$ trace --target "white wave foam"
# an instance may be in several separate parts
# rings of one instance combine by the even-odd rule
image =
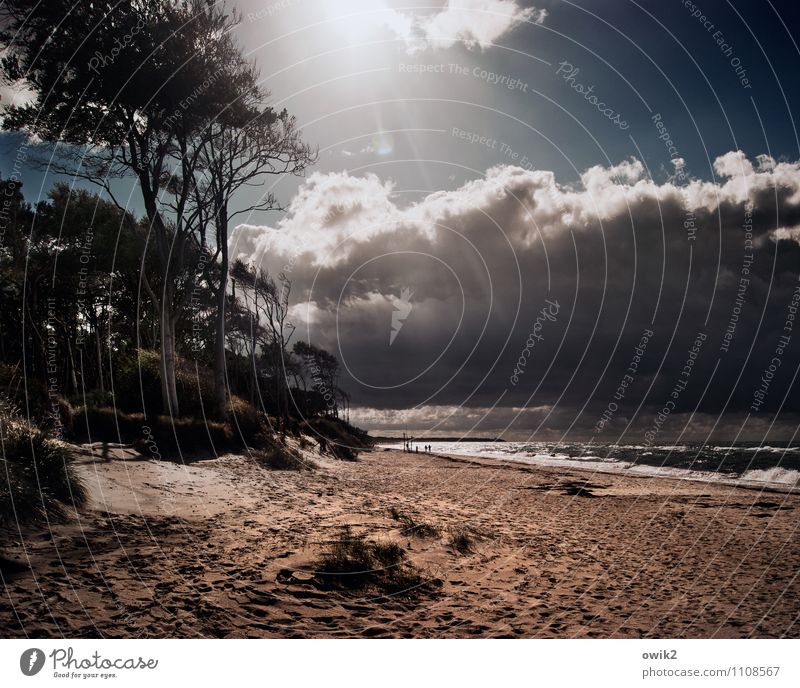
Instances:
[[[631,473],[636,475],[715,483],[733,486],[764,487],[794,491],[800,487],[800,471],[778,467],[763,469],[751,469],[740,475],[675,467],[638,464],[590,454],[577,456],[548,451],[534,450],[530,443],[453,443],[435,441],[431,443],[433,452],[461,456],[495,459],[551,467],[571,468],[610,473]],[[380,446],[402,449],[402,444]]]
[[[728,451],[748,452],[783,453],[795,453],[800,452],[800,447],[791,447],[787,448],[783,447],[761,446],[750,447],[738,446],[713,446],[715,447],[710,447],[711,451],[717,452]]]
[[[745,472],[741,477],[743,481],[783,485],[794,487],[800,486],[800,471],[778,467],[774,467],[766,469],[752,469]]]

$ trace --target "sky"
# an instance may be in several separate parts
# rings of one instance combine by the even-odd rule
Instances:
[[[280,177],[238,199],[243,207],[272,190],[286,209],[247,217],[230,239],[234,256],[290,277],[296,336],[316,342],[339,356],[355,422],[374,431],[573,441],[597,437],[615,441],[790,440],[798,428],[800,327],[793,319],[800,301],[800,141],[796,125],[799,9],[793,1],[661,0],[436,0],[409,2],[368,0],[241,0],[236,38],[259,66],[273,104],[292,113],[320,158],[304,178]],[[53,180],[25,169],[26,194],[45,192]],[[13,163],[14,138],[4,134],[3,174]]]

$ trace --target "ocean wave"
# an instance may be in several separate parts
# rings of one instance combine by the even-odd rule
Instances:
[[[783,485],[796,487],[800,486],[800,471],[778,467],[763,469],[752,469],[745,472],[741,477],[743,481]]]
[[[712,451],[717,452],[725,451],[750,452],[785,453],[795,453],[800,452],[800,447],[784,447],[762,446],[715,446],[708,448]]]
[[[594,446],[591,453],[587,451],[590,447],[577,444],[560,445],[541,443],[464,443],[431,441],[433,452],[470,457],[477,457],[551,467],[571,468],[601,472],[620,473],[722,484],[795,491],[800,488],[800,470],[778,466],[745,470],[741,473],[708,470],[708,461],[697,457],[687,466],[673,466],[643,463],[632,461],[630,456],[616,458],[612,455],[604,456],[598,455],[599,446]],[[680,445],[649,446],[648,451],[641,451],[644,447],[637,448],[640,457],[667,450],[673,453],[688,448]],[[787,451],[783,448],[734,446],[729,448],[713,447],[715,451],[726,450],[741,451],[745,449],[767,451],[776,454]],[[606,445],[606,450],[621,450],[621,446]],[[698,470],[691,465],[703,466],[707,470]],[[635,445],[626,445],[625,449],[633,450]],[[392,447],[400,449],[403,445],[399,444]],[[780,458],[776,456],[776,463],[780,463]]]

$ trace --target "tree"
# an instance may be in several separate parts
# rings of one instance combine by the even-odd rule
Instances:
[[[216,408],[218,416],[225,417],[227,410],[225,367],[225,312],[229,267],[228,242],[230,223],[236,215],[280,208],[270,191],[256,203],[236,210],[231,209],[232,199],[244,186],[254,186],[261,176],[283,174],[301,174],[315,157],[310,148],[302,142],[294,120],[285,109],[279,112],[266,105],[268,95],[258,83],[258,73],[252,65],[241,59],[235,71],[240,80],[239,89],[241,96],[209,124],[201,139],[199,163],[194,184],[196,205],[202,217],[210,217],[215,233],[216,252],[208,265],[208,272],[216,275],[215,295],[217,312],[215,322],[214,363]],[[200,241],[205,245],[205,235]]]
[[[205,221],[217,219],[217,250],[226,245],[229,195],[253,177],[244,173],[247,165],[264,161],[263,149],[253,143],[285,142],[288,150],[298,142],[292,134],[293,123],[264,107],[255,121],[251,107],[258,101],[255,75],[229,34],[238,18],[209,0],[98,0],[78,4],[70,0],[7,0],[2,9],[0,40],[8,48],[1,67],[10,81],[24,80],[34,95],[33,103],[6,109],[3,128],[23,131],[51,144],[53,156],[43,155],[49,167],[99,185],[116,204],[113,180],[133,178],[138,186],[149,225],[148,249],[152,240],[159,263],[159,285],[150,274],[143,274],[143,285],[158,310],[164,407],[172,414],[180,413],[176,387],[176,327],[192,291],[177,289],[178,276],[184,273],[191,237],[206,237]],[[254,134],[259,122],[270,124],[269,133]],[[199,186],[205,172],[210,173],[204,187]],[[266,159],[285,160],[282,153]],[[298,148],[294,160],[305,156]],[[241,169],[229,166],[241,162]]]
[[[323,399],[326,416],[338,417],[340,401],[344,406],[349,398],[339,387],[339,363],[335,356],[327,351],[310,343],[300,341],[295,344],[293,350],[294,354],[302,360],[306,376],[310,379],[312,389]]]
[[[265,364],[263,371],[270,381],[271,392],[283,429],[289,413],[288,398],[288,376],[299,372],[287,349],[296,328],[288,319],[291,283],[284,274],[279,276],[279,283],[259,268],[236,261],[230,274],[238,283],[246,308],[251,314],[251,347],[254,376],[258,377],[258,360]]]
[[[72,395],[96,388],[105,394],[110,373],[110,354],[123,348],[135,341],[137,293],[136,273],[143,244],[142,236],[136,230],[136,221],[131,214],[120,210],[116,205],[84,190],[74,189],[60,182],[48,193],[49,201],[38,204],[32,245],[40,263],[39,271],[46,275],[48,301],[56,304],[54,321],[60,329],[60,343],[67,352],[66,360],[71,372],[69,379]]]
[[[25,323],[23,298],[25,282],[25,259],[33,216],[30,204],[26,203],[23,197],[20,184],[12,180],[0,179],[0,235],[2,239],[0,243],[0,354],[4,361],[13,361],[17,364],[22,361],[22,353],[26,348],[26,344],[21,337],[14,336],[18,331],[21,323]],[[35,351],[32,346],[28,346],[28,351]]]

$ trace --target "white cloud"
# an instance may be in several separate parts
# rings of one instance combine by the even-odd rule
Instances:
[[[447,232],[443,227],[460,227],[468,234],[484,231],[488,218],[503,215],[502,231],[520,248],[528,245],[531,237],[538,233],[553,236],[572,230],[585,230],[602,222],[649,213],[653,204],[670,204],[686,210],[711,214],[724,207],[750,205],[763,208],[770,196],[778,198],[783,213],[800,211],[800,162],[783,162],[755,167],[739,150],[717,157],[713,167],[723,179],[717,182],[694,180],[680,187],[671,181],[661,184],[645,177],[642,163],[634,158],[609,167],[593,166],[581,175],[582,188],[559,183],[552,172],[502,165],[490,168],[483,178],[469,181],[456,190],[435,192],[416,203],[402,208],[396,203],[393,182],[371,173],[355,177],[346,172],[312,174],[293,199],[286,217],[274,228],[242,224],[233,232],[232,255],[255,263],[263,259],[276,264],[306,254],[314,267],[345,264],[357,246],[363,246],[385,235],[433,242]]]
[[[5,83],[0,81],[0,120],[2,122],[3,112],[7,106],[25,106],[35,101],[35,95],[23,82],[12,84]]]
[[[556,237],[572,230],[602,230],[599,224],[618,219],[650,219],[657,205],[711,215],[721,209],[749,205],[766,210],[778,200],[784,218],[788,212],[800,213],[800,162],[761,164],[756,168],[739,150],[718,157],[713,166],[722,179],[718,182],[695,180],[680,187],[671,181],[661,184],[645,177],[642,163],[634,158],[609,167],[595,166],[581,174],[582,188],[558,183],[553,172],[502,165],[488,169],[484,177],[467,182],[457,190],[434,192],[417,203],[402,208],[396,203],[393,183],[374,174],[353,176],[346,172],[312,174],[293,199],[286,216],[275,228],[240,224],[232,236],[231,255],[249,262],[267,262],[275,271],[288,261],[305,263],[308,270],[347,265],[354,253],[361,257],[365,247],[381,239],[382,243],[441,245],[451,228],[457,228],[463,235],[479,239],[489,225],[496,224],[517,249],[526,249],[537,236]],[[790,238],[789,230],[771,227],[777,238]],[[782,227],[795,227],[795,222],[784,222]],[[679,213],[676,226],[684,223]]]
[[[328,264],[342,260],[345,250],[353,241],[363,242],[378,233],[391,230],[394,221],[400,217],[400,212],[391,199],[392,181],[381,181],[374,173],[356,178],[344,172],[331,174],[313,173],[291,202],[287,216],[276,228],[248,225],[239,225],[232,236],[231,255],[238,259],[257,263],[266,257],[280,255],[287,261],[295,262],[300,255],[310,254],[317,265]]]
[[[793,241],[800,244],[800,227],[792,227],[790,228],[782,227],[775,230],[770,233],[770,239],[777,242],[782,240],[789,241]]]
[[[385,27],[405,42],[410,52],[417,52],[431,48],[448,48],[460,42],[472,49],[486,49],[507,33],[523,23],[542,24],[547,16],[546,9],[520,7],[517,0],[447,0],[441,9],[433,13],[411,12],[383,7],[359,20]]]
[[[723,177],[750,176],[753,172],[753,165],[742,151],[733,151],[717,158],[714,162],[714,168],[717,174]]]
[[[520,24],[527,22],[541,24],[547,16],[547,11],[534,8],[520,8],[514,0],[450,0],[440,12],[429,17],[421,19],[417,22],[417,28],[428,43],[436,47],[447,48],[460,41],[471,48],[479,47],[484,50],[489,47],[499,38]]]

